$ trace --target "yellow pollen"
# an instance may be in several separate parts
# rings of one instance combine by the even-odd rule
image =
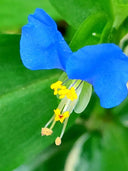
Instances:
[[[51,86],[51,90],[52,89],[58,88],[62,86],[62,82],[60,81],[58,81],[56,82],[52,84],[51,84],[50,88]]]
[[[52,84],[51,84],[50,88],[54,90],[54,95],[57,95],[58,93],[58,89],[62,89],[60,88],[64,86],[62,86],[62,81],[58,81],[56,82]]]
[[[72,101],[76,99],[77,99],[77,95],[75,91],[75,88],[74,87],[70,87],[72,88],[68,90],[70,91],[66,94],[67,98],[71,100]]]
[[[64,98],[65,96],[72,101],[76,99],[77,99],[77,95],[75,91],[75,88],[74,87],[70,87],[72,88],[70,89],[59,90],[58,93],[60,99]]]
[[[58,91],[58,94],[60,99],[64,98],[69,91],[68,89],[62,89]]]
[[[67,111],[62,114],[60,113],[60,109],[56,108],[58,109],[54,110],[55,116],[55,121],[60,121],[62,124],[66,117],[67,119],[69,116],[69,111]]]
[[[55,143],[58,147],[61,143],[61,138],[59,137],[57,137],[55,141]]]
[[[58,94],[60,99],[66,98],[65,97],[65,96],[72,101],[76,99],[77,99],[77,95],[74,87],[72,87],[69,89],[66,88],[66,86],[63,86],[61,81],[57,81],[56,83],[51,84],[51,89],[55,90],[54,91],[54,95],[57,95]]]
[[[47,128],[42,128],[41,133],[42,137],[44,135],[48,136],[52,134],[53,132],[51,129]]]
[[[65,90],[66,88],[66,86],[61,86],[61,90]]]

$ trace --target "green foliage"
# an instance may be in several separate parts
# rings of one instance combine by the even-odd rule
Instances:
[[[86,1],[88,0],[68,0],[68,1],[50,0],[50,1],[55,7],[65,20],[71,25],[75,28],[77,29],[82,22],[89,16],[96,14],[100,12],[104,13],[108,18],[110,22],[113,21],[113,27],[114,27],[118,28],[122,23],[128,15],[128,1],[126,0],[98,0],[96,1],[92,0]]]
[[[54,170],[64,170],[66,160],[70,150],[73,146],[74,142],[86,131],[83,125],[75,125],[70,128],[69,130],[65,135],[63,140],[63,144],[59,147],[54,146],[56,145],[52,145],[48,148],[47,148],[42,152],[35,158],[31,161],[22,165],[18,168],[17,167],[16,171],[24,171],[26,169],[28,171],[41,171],[43,170],[48,171],[53,169],[53,165],[54,166]]]
[[[53,109],[57,107],[57,100],[53,93],[50,89],[50,84],[57,80],[61,72],[57,70],[47,71],[31,71],[25,68],[22,63],[19,54],[19,45],[20,35],[0,35],[0,57],[1,55],[0,61],[1,65],[0,70],[0,75],[1,81],[0,85],[1,89],[0,94],[0,104],[1,108],[0,117],[0,127],[1,131],[0,138],[0,155],[2,156],[0,166],[0,170],[8,171],[13,169],[24,162],[26,162],[31,157],[33,157],[53,142],[60,132],[62,125],[59,124],[55,127],[53,136],[47,137],[41,137],[40,132],[42,127],[43,127],[53,114]],[[74,114],[69,120],[70,123],[69,126],[73,123],[77,116]],[[5,169],[5,166],[7,161],[9,162]]]
[[[70,24],[77,29],[82,22],[89,16],[93,14],[93,15],[96,14],[100,12],[106,12],[108,16],[111,16],[111,8],[109,0],[101,1],[103,0],[98,0],[96,1],[92,0],[86,1],[88,0],[68,0],[68,3],[67,1],[51,0],[50,1],[60,13],[65,20]]]
[[[89,16],[80,26],[76,32],[70,44],[71,49],[74,51],[78,50],[80,48],[84,47],[86,45],[97,44],[101,41],[103,34],[102,36],[105,27],[107,23],[107,20],[104,14],[102,13],[97,13],[99,14]]]
[[[128,153],[127,143],[128,139],[128,135],[127,133],[128,129],[125,128],[120,125],[111,123],[106,123],[102,128],[102,130],[101,135],[96,133],[94,133],[90,135],[85,134],[83,135],[77,140],[68,157],[65,170],[68,171],[72,170],[75,171],[109,171],[107,170],[114,171],[119,171],[124,170],[124,171],[128,170],[128,157],[127,153]]]
[[[47,119],[51,117],[52,113],[52,108],[57,105],[56,98],[52,95],[52,91],[49,89],[50,85],[53,81],[57,80],[59,73],[58,71],[30,71],[24,67],[20,59],[19,52],[19,40],[20,36],[16,35],[1,35],[0,38],[0,74],[1,81],[0,85],[1,89],[0,94],[0,110],[1,108],[0,117],[0,128],[1,132],[0,137],[0,153],[1,159],[0,166],[0,170],[8,171],[13,169],[27,160],[32,156],[39,153],[43,149],[47,146],[52,143],[53,137],[46,139],[44,136],[43,139],[40,135],[40,130],[43,125],[47,122]]]
[[[22,26],[26,24],[27,23],[27,19],[28,15],[34,13],[35,9],[38,8],[42,8],[50,15],[55,19],[60,19],[60,17],[59,15],[54,9],[49,2],[49,0],[26,0],[1,0],[0,3],[0,32],[6,32],[8,33],[13,32],[11,33],[19,32]]]
[[[126,0],[111,0],[112,2],[113,11],[114,15],[114,22],[113,26],[117,28],[119,27],[126,18],[127,16],[128,18],[128,1]]]

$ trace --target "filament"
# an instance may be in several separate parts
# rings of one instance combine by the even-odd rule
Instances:
[[[54,120],[50,128],[48,129],[52,129],[54,126],[56,122],[55,120]]]
[[[61,138],[62,138],[64,134],[68,121],[68,118],[66,118],[64,124],[63,129],[62,127],[62,131],[60,137]]]
[[[45,128],[49,126],[49,125],[54,119],[54,115],[53,115],[50,120],[49,120],[45,126]]]

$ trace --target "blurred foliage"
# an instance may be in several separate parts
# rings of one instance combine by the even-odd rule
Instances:
[[[27,16],[30,14],[34,13],[35,9],[38,8],[42,8],[50,15],[55,19],[58,20],[61,18],[60,16],[52,6],[49,2],[49,0],[14,0],[1,0],[0,3],[0,31],[6,33],[15,33],[20,31],[21,27],[27,23]]]
[[[73,0],[64,1],[54,0],[50,0],[50,1],[60,13],[67,22],[77,29],[79,26],[88,16],[96,14],[100,12],[104,12],[109,19],[109,20],[114,21],[113,26],[116,27],[120,26],[120,25],[128,15],[128,1],[126,0],[103,0],[105,1],[99,0],[96,1],[92,0],[87,1],[85,0],[77,0],[73,1]]]
[[[125,128],[120,125],[114,123],[114,124],[110,122],[103,125],[101,135],[98,133],[94,132],[94,133],[89,135],[87,134],[82,135],[76,142],[73,147],[67,159],[66,165],[65,168],[66,171],[86,171],[84,170],[91,171],[106,171],[110,170],[111,171],[115,171],[128,170],[128,157],[127,153],[128,153],[127,143],[128,139],[128,135],[127,133],[128,129]]]
[[[104,12],[104,11],[110,16],[111,16],[111,12],[110,7],[111,9],[110,2],[107,0],[103,0],[105,1],[99,0],[95,1],[91,0],[89,1],[81,0],[77,0],[73,1],[73,0],[64,1],[54,0],[50,0],[50,1],[60,13],[67,22],[77,29],[82,22],[89,16],[96,14],[98,12]]]
[[[74,113],[70,117],[68,126],[68,130],[63,137],[61,147],[56,147],[53,143],[55,138],[60,132],[62,126],[58,123],[55,128],[53,136],[47,137],[40,137],[40,128],[47,122],[52,115],[53,109],[57,106],[58,102],[50,89],[50,84],[58,79],[61,73],[59,70],[35,71],[31,71],[25,68],[20,60],[19,47],[20,35],[15,33],[20,33],[21,27],[27,23],[27,16],[34,12],[35,8],[42,8],[47,12],[57,21],[59,30],[63,33],[66,39],[69,43],[72,50],[75,51],[86,45],[108,42],[113,42],[119,45],[121,40],[128,32],[128,0],[99,0],[95,1],[79,0],[69,0],[65,1],[53,0],[40,0],[36,1],[32,0],[1,0],[0,5],[0,32],[5,34],[0,34],[0,111],[0,160],[0,171],[48,171],[54,169],[57,171],[116,171],[128,171],[128,149],[127,145],[128,137],[128,98],[118,106],[112,109],[103,109],[100,105],[98,97],[93,93],[89,104],[83,113],[79,115]],[[88,104],[90,96],[84,101],[81,97],[82,104]],[[87,85],[87,91],[90,95],[91,89]]]

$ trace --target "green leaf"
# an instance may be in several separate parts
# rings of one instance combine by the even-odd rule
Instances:
[[[102,34],[104,30],[106,25],[107,25],[107,20],[106,16],[102,13],[97,13],[99,14],[89,16],[80,26],[76,32],[70,44],[71,49],[74,51],[78,50],[80,48],[84,47],[86,45],[99,44],[97,43],[101,42],[101,40],[103,35]],[[107,31],[109,32],[109,28]],[[105,34],[107,34],[106,32]]]
[[[128,1],[126,0],[103,0],[105,1],[99,0],[95,1],[91,0],[90,1],[80,0],[73,1],[73,0],[64,1],[54,0],[50,0],[51,4],[53,4],[53,5],[67,22],[75,28],[77,29],[82,22],[89,16],[94,15],[100,12],[104,12],[105,14],[108,18],[109,22],[112,22],[113,20],[113,27],[118,28],[126,18],[127,16],[128,18]]]
[[[90,135],[90,137],[86,134],[79,138],[74,146],[71,151],[68,157],[65,169],[67,171],[109,171],[115,171],[128,170],[128,150],[127,146],[128,136],[128,129],[125,128],[115,123],[106,123],[108,124],[104,124],[104,126],[102,129],[102,137],[100,134],[94,133]]]
[[[53,110],[57,105],[57,100],[53,93],[50,89],[50,84],[57,80],[60,74],[60,72],[56,70],[48,71],[31,71],[25,68],[22,63],[20,59],[19,52],[19,43],[20,35],[0,35],[0,80],[1,78],[0,87],[0,131],[1,129],[0,138],[0,156],[1,160],[0,165],[0,170],[8,171],[12,170],[31,158],[33,157],[53,142],[54,140],[60,132],[61,127],[59,123],[54,130],[55,133],[49,137],[41,137],[40,132],[42,127],[43,127],[53,114]],[[71,116],[71,120],[69,118],[70,124],[75,121]]]
[[[111,0],[112,2],[113,11],[114,15],[114,22],[113,26],[117,28],[119,27],[126,18],[127,16],[128,18],[128,0]]]
[[[76,142],[70,152],[65,165],[65,171],[75,171],[75,167],[76,169],[78,162],[79,164],[80,158],[80,154],[81,156],[82,150],[83,145],[87,140],[88,142],[89,136],[88,134],[85,134],[81,136]],[[79,170],[81,171],[81,166],[79,166]]]
[[[70,150],[74,144],[77,139],[85,132],[85,128],[84,126],[75,124],[72,128],[70,128],[68,132],[66,132],[64,137],[63,140],[63,144],[61,146],[57,147],[54,145],[52,145],[44,150],[38,155],[28,163],[22,165],[16,169],[14,170],[17,171],[41,171],[43,170],[48,171],[53,169],[53,164],[54,166],[54,170],[64,170],[64,166],[66,161],[66,159],[68,155]]]
[[[54,9],[49,2],[49,0],[29,0],[25,1],[27,0],[1,0],[0,3],[0,31],[3,32],[16,32],[20,31],[21,27],[27,23],[27,21],[28,15],[34,13],[34,12],[36,8],[40,8],[44,9],[47,13],[55,19],[57,20],[61,18],[57,12]]]
[[[42,128],[48,121],[53,114],[53,110],[57,107],[58,102],[57,98],[53,94],[53,92],[50,88],[51,83],[57,81],[61,73],[61,72],[57,70],[37,71],[31,71],[25,68],[22,63],[20,58],[19,51],[19,45],[20,35],[0,35],[0,80],[1,78],[0,87],[1,87],[0,94],[0,128],[1,132],[0,137],[0,156],[1,160],[0,165],[0,170],[8,171],[13,169],[26,162],[33,158],[49,145],[53,143],[57,136],[59,136],[63,125],[58,122],[53,130],[55,132],[49,137],[41,137],[40,133]],[[73,113],[69,119],[68,127],[70,127],[78,115]]]
[[[108,16],[112,16],[111,7],[111,5],[110,0],[103,0],[105,1],[99,0],[96,1],[92,0],[87,1],[83,0],[70,0],[66,1],[54,0],[50,0],[51,3],[58,11],[67,22],[75,28],[77,29],[82,22],[89,16],[93,14],[94,15],[100,12],[105,12]],[[109,17],[110,20],[113,18]]]
[[[57,70],[51,72],[50,70],[46,71],[31,71],[24,67],[24,66],[21,61],[19,51],[20,46],[19,48],[20,35],[2,35],[1,33],[0,38],[0,81],[1,79],[0,86],[0,96],[16,89],[19,89],[24,87],[28,85],[33,83],[33,80],[37,80],[37,81],[41,79],[43,80],[43,79],[47,80],[53,75],[59,75],[60,72]],[[51,73],[54,72],[53,74]]]

